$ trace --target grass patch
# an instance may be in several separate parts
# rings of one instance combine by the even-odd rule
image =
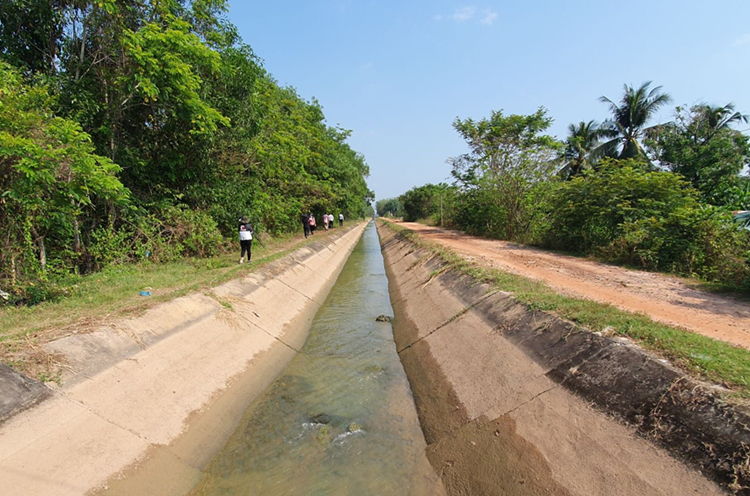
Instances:
[[[725,385],[744,398],[750,398],[750,351],[708,337],[656,322],[644,315],[627,312],[606,304],[564,296],[554,291],[544,283],[495,269],[480,266],[439,245],[420,238],[418,234],[394,223],[381,221],[381,225],[385,225],[406,239],[439,257],[449,266],[497,289],[512,293],[516,299],[531,308],[551,313],[575,323],[592,331],[601,331],[610,327],[614,333],[630,338],[646,349],[666,358],[689,374]]]
[[[253,247],[253,262],[238,265],[238,251],[206,259],[189,259],[163,264],[145,263],[110,267],[100,272],[78,278],[71,282],[70,295],[55,301],[28,307],[0,307],[0,362],[8,364],[32,377],[48,379],[59,364],[42,350],[40,345],[70,334],[91,332],[115,319],[130,315],[137,315],[156,305],[195,291],[206,290],[249,273],[266,264],[283,257],[302,246],[320,238],[300,239],[299,234],[265,239],[263,245],[255,243]],[[219,301],[225,307],[231,309],[231,303]],[[141,296],[140,291],[148,291],[152,296]],[[327,236],[336,232],[321,234]]]

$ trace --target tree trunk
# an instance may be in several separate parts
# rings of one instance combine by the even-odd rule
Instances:
[[[81,251],[81,242],[80,229],[79,222],[77,216],[74,216],[73,220],[74,238],[74,252],[79,255]]]
[[[31,225],[31,232],[38,246],[39,252],[39,260],[42,271],[46,271],[46,251],[44,241],[44,236],[40,236],[37,232],[35,228]]]

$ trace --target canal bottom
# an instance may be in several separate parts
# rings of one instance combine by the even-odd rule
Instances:
[[[384,266],[376,230],[372,222],[346,263],[328,297],[316,315],[304,347],[277,379],[248,409],[234,434],[209,466],[191,496],[228,495],[435,495],[446,494],[425,455],[425,445],[408,382],[395,348],[390,323],[374,320],[381,314],[392,315]]]

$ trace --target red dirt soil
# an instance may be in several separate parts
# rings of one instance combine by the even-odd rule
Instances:
[[[708,293],[692,288],[685,279],[662,274],[627,269],[503,241],[474,237],[461,232],[401,221],[400,225],[416,232],[426,239],[440,244],[465,257],[483,265],[542,281],[562,294],[607,303],[626,311],[645,314],[657,321],[750,349],[750,304],[728,296]]]

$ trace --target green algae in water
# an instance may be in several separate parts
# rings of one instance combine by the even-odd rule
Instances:
[[[272,385],[247,411],[239,427],[208,468],[192,496],[267,495],[443,495],[444,490],[425,456],[425,442],[418,422],[411,392],[394,344],[390,325],[374,321],[378,315],[393,315],[388,295],[388,284],[375,228],[372,223],[348,260],[326,301],[316,316],[303,350]]]

